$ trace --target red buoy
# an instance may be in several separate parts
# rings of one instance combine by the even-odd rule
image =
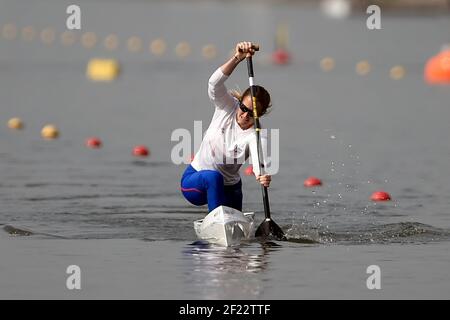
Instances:
[[[139,157],[147,157],[149,154],[150,153],[147,147],[142,145],[138,145],[140,146],[136,146],[133,151],[133,155]]]
[[[280,48],[273,52],[272,57],[272,61],[274,64],[281,65],[285,65],[291,62],[291,56],[287,50]]]
[[[102,143],[100,139],[95,137],[91,137],[87,139],[86,140],[86,146],[90,148],[97,149],[95,148],[100,148],[102,145]]]
[[[253,166],[252,165],[248,165],[250,166],[246,167],[245,171],[245,175],[249,176],[254,175],[253,168]]]
[[[307,187],[313,187],[320,186],[322,185],[322,181],[319,179],[315,177],[308,177],[304,182],[304,186]]]
[[[194,159],[195,157],[195,154],[192,154],[189,159],[190,164]]]
[[[424,73],[424,77],[426,81],[430,84],[450,84],[450,50],[446,50],[428,60],[425,66]]]
[[[371,200],[374,201],[387,201],[391,200],[391,196],[386,192],[382,191],[375,191],[371,196]]]

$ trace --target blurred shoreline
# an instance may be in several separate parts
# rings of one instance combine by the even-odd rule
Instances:
[[[353,11],[360,11],[364,13],[367,7],[371,5],[377,5],[383,10],[397,13],[401,12],[420,13],[450,13],[450,0],[350,0],[352,7]]]
[[[296,5],[307,6],[313,8],[321,6],[323,2],[347,2],[350,6],[353,14],[366,14],[366,9],[371,5],[378,5],[384,12],[388,12],[394,14],[450,14],[450,0],[216,0],[216,2],[220,2],[236,4],[260,4],[283,5]],[[199,2],[210,3],[212,0],[190,0],[193,2]],[[161,2],[164,0],[150,0],[157,2]]]

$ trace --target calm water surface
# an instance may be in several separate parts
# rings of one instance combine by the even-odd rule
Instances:
[[[63,47],[58,38],[65,29],[65,3],[44,0],[47,6],[28,1],[0,1],[0,26],[13,22],[19,29],[30,25],[38,30],[51,26],[57,34],[54,44],[46,45],[37,38],[31,41],[0,39],[0,215],[0,298],[149,298],[153,299],[254,298],[450,298],[449,250],[450,230],[450,121],[450,87],[428,87],[422,80],[423,63],[449,41],[449,17],[383,17],[382,31],[367,31],[363,15],[343,21],[327,20],[317,10],[290,6],[243,5],[237,10],[236,5],[221,3],[158,3],[81,2],[84,31],[96,32],[100,40],[115,32],[121,41],[118,50],[109,53],[100,42],[92,49],[83,48],[78,41],[71,47]],[[194,243],[193,221],[204,216],[207,209],[190,206],[179,193],[179,179],[186,165],[176,166],[171,162],[171,133],[179,127],[193,131],[195,120],[201,120],[205,131],[213,112],[205,91],[209,75],[224,61],[237,40],[254,38],[264,50],[255,59],[256,81],[272,92],[274,109],[262,124],[266,127],[280,129],[280,168],[269,191],[274,220],[288,233],[291,242],[263,245],[253,241],[239,248],[224,249]],[[85,78],[85,67],[91,57],[117,57],[124,71],[117,81],[107,84],[92,83]],[[277,24],[288,22],[293,64],[279,68],[267,63]],[[253,177],[244,177],[244,211],[256,211],[259,222],[264,217],[260,190]],[[66,267],[71,264],[79,264],[85,276],[83,289],[75,295],[64,289]],[[378,264],[382,271],[382,291],[372,292],[365,287],[367,265]],[[46,123],[55,123],[61,130],[60,140],[43,142],[38,133]],[[146,44],[160,36],[168,42],[168,52],[162,57],[151,56]],[[227,82],[230,88],[245,88],[248,82],[244,63]],[[143,52],[129,53],[125,46],[127,36],[137,35],[144,39]],[[174,53],[174,46],[184,39],[194,47],[191,55],[181,60]],[[136,160],[130,154],[136,144],[148,144],[152,154],[148,159]],[[381,188],[392,194],[393,202],[371,203],[370,194]],[[23,119],[27,128],[20,132],[12,132],[4,125],[13,115]],[[90,136],[101,136],[105,146],[97,151],[85,148],[84,140]],[[372,70],[365,78],[355,74],[355,64],[363,59],[371,62]],[[201,55],[202,45],[216,44],[219,57],[206,61]],[[336,70],[323,74],[318,62],[328,55],[336,60]],[[408,70],[403,80],[390,80],[389,68],[401,64]],[[321,177],[324,187],[305,190],[303,180],[311,175]]]

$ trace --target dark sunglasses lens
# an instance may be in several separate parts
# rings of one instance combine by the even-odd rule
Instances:
[[[245,106],[242,104],[240,104],[240,108],[244,114],[245,113],[248,112],[249,116],[252,117],[253,117],[253,111],[249,109]]]

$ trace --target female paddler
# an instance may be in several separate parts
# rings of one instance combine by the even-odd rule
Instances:
[[[254,128],[253,109],[250,87],[241,94],[234,92],[229,92],[225,86],[225,82],[239,64],[247,57],[252,57],[255,53],[251,42],[240,42],[236,45],[234,56],[227,61],[213,73],[208,82],[208,95],[215,108],[211,122],[205,134],[199,149],[191,163],[184,172],[181,179],[181,191],[185,198],[191,203],[197,206],[208,204],[209,212],[222,205],[242,211],[242,184],[239,170],[243,163],[251,156],[256,180],[264,186],[269,187],[271,180],[271,175],[260,175],[258,163],[258,156],[256,138],[256,133]],[[271,98],[268,92],[262,86],[256,86],[256,106],[259,117],[263,116],[271,107]],[[261,135],[261,145],[264,154],[267,144],[267,137],[262,130]],[[263,165],[267,162],[264,158]]]

